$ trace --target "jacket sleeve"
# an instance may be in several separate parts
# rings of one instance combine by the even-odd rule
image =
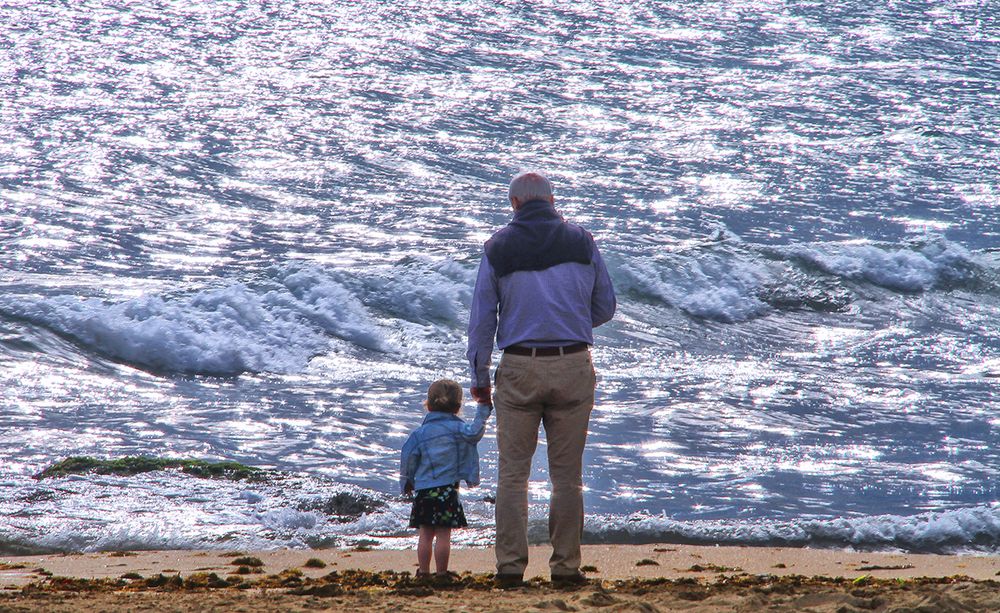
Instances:
[[[595,244],[594,249],[593,264],[595,268],[596,276],[591,301],[591,307],[592,327],[597,327],[611,320],[616,310],[616,295],[607,268]]]
[[[490,386],[489,372],[498,324],[499,296],[497,279],[485,254],[481,260],[472,299],[468,332],[468,344],[467,357],[469,361],[473,388]]]
[[[470,423],[463,424],[460,430],[461,435],[464,440],[470,443],[476,443],[483,438],[485,433],[486,423],[492,412],[492,406],[478,403],[477,408],[477,412],[474,420]]]
[[[402,447],[400,466],[400,492],[405,493],[407,484],[413,485],[417,466],[420,455],[416,437],[412,432]]]

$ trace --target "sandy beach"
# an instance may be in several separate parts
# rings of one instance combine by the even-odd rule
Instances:
[[[461,575],[449,582],[416,580],[412,575],[415,563],[413,551],[397,550],[161,551],[0,557],[0,611],[316,611],[333,610],[384,611],[681,611],[879,611],[976,611],[1000,609],[1000,586],[995,581],[1000,570],[1000,557],[865,553],[783,548],[705,547],[678,545],[586,545],[583,558],[590,582],[579,587],[559,588],[549,583],[546,569],[547,547],[533,547],[526,586],[503,590],[492,585],[492,549],[455,549],[450,567]]]

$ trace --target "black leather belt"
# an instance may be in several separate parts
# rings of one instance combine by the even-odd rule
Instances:
[[[557,356],[577,353],[589,349],[589,344],[581,342],[564,346],[550,347],[528,347],[516,345],[505,348],[504,352],[514,355],[538,357],[544,357]]]

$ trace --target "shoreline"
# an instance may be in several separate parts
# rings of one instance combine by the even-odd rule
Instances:
[[[1000,574],[1000,556],[871,552],[779,547],[680,545],[669,544],[645,544],[641,545],[583,545],[583,567],[588,578],[600,580],[651,579],[705,579],[720,575],[798,575],[811,577],[852,578],[869,575],[882,579],[964,576],[977,580],[996,580]],[[126,551],[18,556],[0,556],[0,589],[24,585],[49,575],[85,579],[110,579],[129,573],[179,575],[183,577],[200,572],[228,573],[240,567],[232,561],[242,557],[258,558],[262,564],[254,574],[276,573],[291,568],[300,568],[306,577],[319,577],[335,570],[416,572],[415,552],[411,549],[329,549],[284,549],[255,551],[185,550]],[[493,548],[452,548],[450,570],[458,573],[489,574],[494,572]],[[548,579],[547,559],[551,550],[545,546],[532,546],[525,578]],[[318,569],[304,566],[312,558],[326,565]]]
[[[766,547],[727,547],[653,544],[645,545],[584,545],[583,556],[588,582],[582,586],[558,588],[549,583],[547,568],[548,546],[532,546],[525,586],[502,591],[492,584],[493,554],[492,548],[453,548],[450,567],[461,575],[448,583],[414,579],[415,553],[409,550],[321,549],[258,551],[150,551],[12,556],[0,556],[0,611],[72,611],[76,612],[130,608],[158,611],[242,610],[248,612],[275,610],[420,610],[424,611],[623,610],[662,611],[691,609],[696,604],[698,611],[769,610],[855,611],[912,610],[1000,610],[1000,556],[882,553]]]

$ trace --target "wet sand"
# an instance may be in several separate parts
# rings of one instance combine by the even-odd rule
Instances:
[[[325,611],[412,611],[680,611],[863,611],[965,611],[1000,610],[1000,557],[864,553],[785,548],[703,547],[679,545],[590,545],[583,550],[588,584],[569,588],[557,588],[547,581],[547,547],[533,547],[525,587],[497,589],[491,581],[493,558],[491,549],[455,549],[450,569],[461,575],[447,583],[414,579],[415,557],[413,550],[285,550],[261,552],[168,551],[0,557],[0,611]]]

